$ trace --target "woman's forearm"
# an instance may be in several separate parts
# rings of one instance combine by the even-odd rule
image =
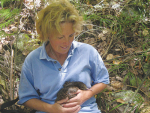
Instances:
[[[68,99],[64,99],[59,101],[58,102],[53,104],[49,104],[37,99],[32,99],[28,100],[28,101],[24,103],[24,105],[33,109],[41,111],[48,113],[62,113],[60,112],[67,113],[76,113],[82,108],[80,106],[75,104],[68,108],[65,108],[61,106],[61,104],[68,101]]]
[[[93,94],[92,96],[93,96],[99,93],[104,90],[107,86],[108,85],[103,83],[100,83],[96,84],[90,88],[92,90]]]
[[[25,102],[24,104],[25,106],[36,110],[43,111],[48,113],[50,110],[52,105],[44,102],[38,99],[34,99],[36,98],[32,99],[31,99]]]
[[[90,98],[104,90],[107,86],[107,85],[103,83],[99,83],[97,84],[96,84],[90,88],[87,94],[87,96],[85,100],[91,99]]]

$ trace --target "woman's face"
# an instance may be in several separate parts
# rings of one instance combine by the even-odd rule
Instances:
[[[62,32],[62,34],[51,34],[49,38],[50,43],[52,48],[56,55],[63,54],[69,53],[68,52],[71,46],[72,42],[74,39],[75,31],[73,29],[73,24],[68,22],[64,22],[66,23],[61,23],[60,25]]]

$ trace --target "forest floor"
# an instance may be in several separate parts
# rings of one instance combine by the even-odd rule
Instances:
[[[86,17],[84,14],[85,24],[83,30],[80,35],[76,37],[76,40],[82,42],[89,44],[96,48],[100,54],[108,70],[110,77],[110,83],[106,89],[101,93],[95,96],[100,109],[101,109],[102,113],[123,113],[126,109],[126,113],[130,112],[133,113],[150,113],[150,71],[149,73],[150,65],[150,18],[145,22],[136,18],[131,17],[126,15],[127,13],[123,14],[125,15],[118,14],[118,9],[112,11],[112,6],[117,5],[119,4],[119,2],[115,2],[112,4],[110,0],[109,2],[101,3],[101,5],[98,5],[94,3],[87,3],[77,7],[81,12],[85,12],[87,9]],[[18,95],[19,79],[20,77],[21,67],[25,58],[28,54],[30,52],[40,46],[41,42],[37,38],[37,34],[35,28],[35,16],[38,11],[44,7],[35,5],[29,0],[25,0],[29,2],[27,2],[23,5],[19,14],[20,16],[14,18],[14,22],[6,26],[1,30],[10,35],[5,35],[0,37],[0,88],[0,104],[8,101],[12,95],[11,88],[15,89],[13,93],[15,99]],[[16,104],[16,109],[23,111],[27,113],[31,110],[27,108]],[[102,4],[107,7],[98,10]],[[13,109],[10,107],[6,109]],[[105,14],[108,17],[104,17]],[[12,86],[12,82],[15,84]]]

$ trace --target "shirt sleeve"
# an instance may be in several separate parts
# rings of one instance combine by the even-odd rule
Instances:
[[[92,63],[91,62],[92,66],[91,65],[92,69],[92,76],[93,84],[92,85],[99,83],[109,84],[110,83],[109,78],[109,74],[106,67],[105,66],[103,61],[99,53],[95,50],[95,54],[93,56],[91,61]]]
[[[35,98],[40,99],[40,98],[37,92],[34,87],[34,83],[32,71],[31,71],[32,69],[31,62],[28,61],[28,63],[26,60],[22,67],[20,82],[19,87],[19,99],[18,104],[22,104],[27,101],[33,98]]]

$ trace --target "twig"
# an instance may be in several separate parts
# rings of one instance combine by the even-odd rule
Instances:
[[[13,100],[13,89],[12,91],[13,85],[13,81],[12,83],[13,79],[12,80],[13,72],[13,64],[14,50],[12,48],[12,44],[11,47],[11,61],[10,74],[10,99]]]
[[[150,52],[150,50],[146,51],[138,52],[131,53],[133,54],[129,54],[122,56],[116,57],[112,59],[106,60],[104,60],[104,62],[111,61],[115,59],[121,58],[129,56],[136,54],[140,54],[148,52]]]
[[[98,29],[89,29],[91,30],[84,31],[78,35],[75,39],[77,41],[79,37],[83,34],[93,30],[93,31]]]
[[[95,5],[99,5],[105,1],[103,0],[97,4]]]
[[[102,57],[103,59],[105,57],[108,52],[109,49],[113,41],[114,35],[112,35],[111,40],[108,47],[106,51]]]

